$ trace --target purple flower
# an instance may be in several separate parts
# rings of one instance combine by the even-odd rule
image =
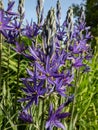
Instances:
[[[12,11],[13,7],[15,3],[15,1],[10,1],[12,2],[9,2],[7,10],[5,11],[7,14],[8,15],[15,15],[13,16],[18,15],[17,13],[13,12]]]
[[[22,24],[22,21],[17,21],[15,18],[14,22],[11,22],[11,24],[12,24],[14,29],[13,32],[19,35],[19,33],[23,33],[21,32],[25,29],[21,28]]]
[[[64,36],[65,38],[65,33],[64,29],[60,30],[59,30],[57,34],[57,36],[58,40],[63,41]]]
[[[85,66],[85,67],[82,72],[83,73],[89,72],[90,71],[90,67],[89,66]]]
[[[76,58],[73,62],[73,66],[77,68],[83,66],[82,59],[77,58],[77,60]]]
[[[22,88],[22,90],[26,93],[26,97],[19,100],[21,102],[23,102],[28,101],[28,102],[25,108],[23,109],[27,109],[30,108],[33,103],[35,103],[37,106],[38,104],[39,97],[43,96],[45,94],[46,90],[47,89],[43,87],[45,82],[44,80],[37,81],[37,79],[36,72],[37,74],[36,70],[36,66],[34,67],[35,69],[34,74],[31,85],[30,82],[29,82],[25,80],[23,80],[23,84],[27,87],[26,88]],[[30,70],[29,73],[31,73]],[[32,84],[33,82],[33,86]]]
[[[13,31],[9,30],[11,31],[6,32],[8,31],[5,32],[6,36],[5,35],[6,39],[6,42],[11,44],[15,44],[16,40],[16,39],[18,36],[18,34],[14,31]]]
[[[71,83],[74,79],[74,74],[70,74],[72,73],[69,71],[65,74],[67,75],[64,75],[63,81],[63,85],[66,85],[71,86]]]
[[[27,24],[25,28],[24,29],[24,35],[25,35],[30,38],[34,38],[33,37],[38,35],[39,33],[39,32],[40,27],[35,23],[36,22],[32,23],[32,20],[30,24],[27,22]]]
[[[68,105],[73,99],[73,96],[70,96],[66,102],[60,106],[59,107],[54,113],[52,103],[50,106],[49,113],[49,117],[46,123],[46,126],[45,126],[47,130],[52,130],[54,126],[58,128],[63,128],[61,129],[65,130],[65,126],[60,122],[60,119],[66,118],[66,117],[70,116],[70,113],[66,112],[67,113],[61,113],[62,109]]]
[[[81,58],[77,58],[73,59],[73,65],[75,68],[79,68],[83,66],[84,66],[83,61],[83,59]]]
[[[31,56],[33,60],[40,60],[39,56],[36,50],[34,49],[36,48],[29,47],[29,51],[32,56]]]
[[[13,27],[9,25],[9,23],[11,19],[7,17],[4,16],[4,10],[0,10],[0,31],[5,37],[5,31],[8,30],[13,30]]]
[[[89,47],[86,43],[87,41],[83,39],[84,40],[80,40],[78,44],[78,41],[76,41],[73,46],[71,45],[69,46],[69,50],[72,51],[73,54],[79,54],[80,52],[80,54],[84,52],[88,51]]]
[[[52,62],[53,66],[55,65],[59,67],[55,69],[57,69],[61,66],[64,65],[67,58],[67,54],[64,49],[62,50],[58,50],[60,49],[56,50],[54,55],[52,57]]]
[[[61,80],[57,79],[56,82],[55,91],[60,95],[64,97],[66,96],[65,92],[66,90],[64,85],[63,84],[63,80]]]
[[[23,51],[27,49],[27,47],[23,44],[25,43],[21,43],[17,42],[15,43],[16,47],[17,48],[12,47],[16,52],[21,54]]]
[[[81,74],[85,72],[89,71],[89,67],[84,64],[87,59],[88,61],[91,57],[90,53],[89,55],[90,47],[88,43],[88,40],[92,38],[89,32],[89,28],[86,27],[85,18],[80,18],[76,25],[72,23],[72,9],[70,8],[67,15],[66,20],[63,25],[56,28],[56,23],[55,19],[54,10],[50,10],[48,15],[43,25],[44,26],[37,25],[36,23],[32,23],[32,20],[30,24],[27,21],[27,24],[25,28],[21,28],[22,26],[22,22],[18,22],[16,19],[13,23],[12,21],[11,24],[14,28],[14,30],[5,32],[8,34],[8,40],[12,42],[10,43],[15,43],[16,47],[14,50],[19,53],[21,53],[27,58],[30,60],[30,69],[26,69],[29,76],[26,78],[22,78],[23,83],[25,87],[21,89],[25,92],[25,97],[21,98],[19,101],[24,103],[25,101],[26,105],[23,110],[20,114],[20,119],[21,119],[26,122],[32,122],[32,120],[31,115],[26,111],[33,106],[31,105],[38,105],[39,101],[40,98],[44,99],[50,95],[55,94],[55,93],[61,97],[65,98],[67,97],[66,92],[68,86],[72,86],[74,84],[72,84],[74,80],[74,76],[77,69],[81,68]],[[53,105],[51,104],[50,106],[49,115],[45,126],[47,130],[53,130],[54,127],[60,128],[64,130],[65,130],[65,126],[60,122],[60,120],[69,116],[71,115],[67,112],[62,112],[63,108],[67,106],[69,103],[73,101],[73,96],[70,96],[66,102],[65,102],[61,105],[55,110],[53,110]],[[24,43],[19,43],[12,39],[19,39],[20,34],[25,37],[30,39],[30,43],[33,45],[28,47],[28,52],[27,49],[24,53],[25,48]],[[8,13],[9,14],[12,9],[13,3],[9,6]],[[59,14],[57,14],[58,16],[57,15],[59,24],[60,23]],[[10,21],[11,17],[7,19]],[[38,15],[41,12],[37,12]],[[29,42],[29,39],[25,41]],[[6,16],[10,16],[9,15],[6,14]],[[38,9],[37,7],[37,11],[39,11]],[[9,21],[8,24],[9,26]]]
[[[83,39],[84,40],[80,40],[79,43],[80,50],[83,52],[86,51],[88,51],[89,47],[88,43],[87,45],[87,40]]]
[[[48,81],[50,84],[55,85],[54,80],[55,82],[55,78],[58,78],[63,76],[63,74],[59,74],[58,71],[58,65],[54,64],[56,65],[52,66],[51,67],[50,58],[47,56],[45,67],[44,69],[44,66],[40,65],[37,61],[36,64],[36,66],[38,69],[40,73],[41,74],[37,77],[40,79],[43,79]]]
[[[92,55],[91,54],[87,54],[85,57],[86,60],[90,60],[92,57]]]
[[[47,89],[43,88],[44,83],[43,79],[42,82],[41,80],[37,86],[37,82],[35,85],[35,86],[32,87],[32,86],[27,83],[27,81],[23,81],[23,82],[26,87],[27,88],[22,88],[22,90],[26,93],[26,97],[25,98],[21,98],[19,101],[19,102],[23,102],[28,101],[28,102],[25,108],[26,109],[30,108],[30,107],[34,102],[37,106],[38,104],[39,97],[43,96],[45,94],[46,90]]]
[[[29,53],[23,53],[23,55],[27,58],[32,61],[35,61],[40,62],[38,61],[44,62],[46,60],[45,57],[44,53],[40,50],[40,48],[31,47],[27,47],[29,48]]]
[[[28,113],[28,111],[27,110],[23,110],[19,115],[19,119],[20,119],[25,122],[28,123],[32,123],[33,122],[32,117],[32,115]]]

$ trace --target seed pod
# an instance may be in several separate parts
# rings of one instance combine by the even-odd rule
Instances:
[[[0,0],[0,10],[4,8],[3,4],[3,0]]]

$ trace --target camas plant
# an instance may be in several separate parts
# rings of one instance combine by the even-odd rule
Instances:
[[[70,118],[69,129],[70,130],[74,129],[73,123],[74,113],[74,107],[76,102],[77,84],[77,77],[79,80],[79,75],[90,70],[87,64],[88,60],[92,57],[91,54],[91,50],[89,42],[91,38],[91,35],[89,31],[89,27],[86,27],[85,18],[85,14],[82,6],[81,11],[80,18],[77,23],[73,24],[73,12],[72,8],[69,8],[66,19],[62,25],[60,21],[61,19],[61,8],[59,0],[57,2],[56,14],[54,8],[50,9],[46,18],[43,23],[43,11],[44,9],[42,0],[38,0],[36,9],[38,21],[37,23],[31,21],[30,25],[27,21],[26,27],[22,26],[24,15],[23,5],[23,1],[20,0],[19,4],[18,9],[19,14],[12,12],[12,9],[14,2],[9,2],[7,11],[0,9],[1,22],[0,27],[0,31],[5,38],[7,42],[12,44],[11,48],[17,52],[19,56],[21,55],[27,58],[29,62],[28,65],[27,72],[28,76],[20,77],[25,87],[21,87],[21,90],[24,92],[25,96],[17,101],[21,103],[22,109],[19,113],[19,120],[21,120],[25,123],[31,123],[35,125],[37,121],[33,119],[34,115],[32,113],[32,109],[35,105],[37,110],[40,106],[42,110],[40,117],[40,124],[38,124],[39,129],[42,130],[46,129],[49,130],[53,130],[54,127],[61,128],[65,130],[65,126],[62,124],[63,120],[61,119],[69,117]],[[19,65],[18,63],[17,86],[16,98],[14,99],[17,100],[19,88]],[[72,102],[74,102],[71,109],[71,113],[65,112],[65,108]],[[55,96],[57,99],[56,104],[54,101]],[[17,105],[15,100],[15,110]],[[49,115],[47,112],[49,108]],[[54,110],[52,109],[54,105]],[[40,104],[41,101],[41,105]]]

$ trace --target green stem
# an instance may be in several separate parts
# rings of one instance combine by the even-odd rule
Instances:
[[[20,55],[22,54],[18,53],[17,54],[18,58],[17,71],[17,85],[15,98],[15,106],[14,111],[16,114],[16,109],[17,111],[16,107],[17,109],[17,102],[18,96],[19,84],[19,76],[20,64]],[[19,32],[19,44],[21,40],[20,34]],[[21,18],[20,19],[21,21]]]
[[[44,98],[42,101],[42,113],[41,124],[41,128],[40,126],[41,130],[44,130],[44,105],[45,107],[44,102]]]
[[[44,130],[45,127],[44,122],[44,118],[45,106],[45,99],[43,99],[42,102],[42,114],[41,123],[41,127],[40,125],[41,130]],[[45,87],[47,87],[47,81],[46,79],[44,86]]]
[[[77,80],[78,74],[77,76],[77,71],[76,69],[76,74],[75,85],[74,94],[74,98],[72,106],[72,110],[70,123],[69,130],[74,130],[73,122],[74,118],[74,114],[76,101],[77,88]]]
[[[2,63],[1,65],[2,61],[2,47],[3,37],[1,33],[0,34],[0,93],[2,89],[1,87],[2,85],[2,70],[1,72],[2,68]]]
[[[7,89],[9,86],[9,77],[10,79],[9,75],[10,71],[9,66],[10,57],[9,59],[10,55],[10,44],[8,44],[8,59],[7,63],[8,61],[7,68]]]
[[[17,72],[17,85],[15,98],[15,106],[14,110],[16,113],[17,100],[18,96],[19,84],[19,75],[20,63],[20,54],[18,54],[18,59]]]
[[[58,101],[59,107],[61,104],[61,96],[60,94]]]

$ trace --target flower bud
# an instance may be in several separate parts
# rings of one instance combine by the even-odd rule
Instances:
[[[18,9],[18,11],[20,15],[20,20],[22,20],[23,19],[25,10],[24,9],[24,0],[19,0]]]
[[[57,22],[58,26],[60,26],[61,12],[61,6],[59,0],[57,2],[56,8],[56,12]]]
[[[48,14],[43,27],[43,32],[42,33],[44,41],[43,49],[45,53],[46,54],[51,56],[53,53],[55,48],[54,43],[55,34],[56,30],[56,23],[55,12],[53,8],[50,9],[52,10],[49,10]]]
[[[43,18],[43,13],[44,9],[43,6],[44,0],[37,0],[36,13],[37,13],[38,23],[39,24],[42,22]]]
[[[85,10],[83,6],[82,5],[80,12],[81,13],[80,16],[80,23],[85,22]]]
[[[66,19],[67,27],[69,33],[73,31],[73,9],[72,8],[68,8],[70,9],[68,10]]]
[[[3,0],[0,0],[0,10],[3,9]]]

